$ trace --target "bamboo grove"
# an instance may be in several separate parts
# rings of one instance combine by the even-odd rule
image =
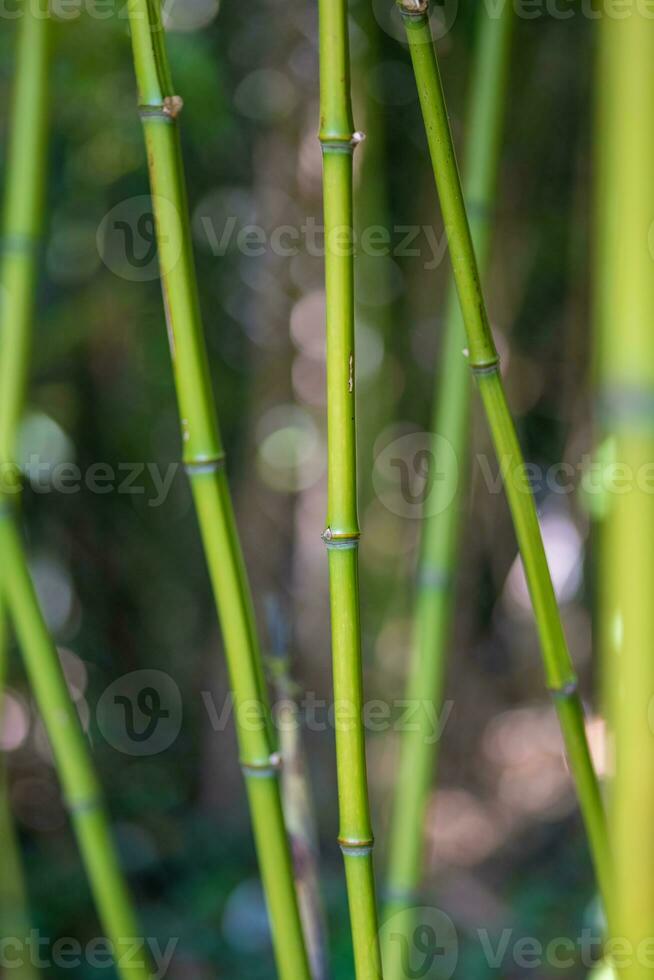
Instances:
[[[395,14],[420,111],[422,131],[411,134],[428,152],[434,183],[420,205],[443,217],[451,275],[443,299],[435,282],[430,304],[445,311],[431,416],[432,464],[444,439],[458,462],[436,485],[437,507],[420,519],[418,558],[412,584],[411,644],[403,659],[407,701],[442,705],[453,658],[453,621],[460,599],[456,585],[465,535],[464,499],[471,479],[472,418],[483,415],[499,466],[540,650],[542,686],[558,722],[595,877],[606,944],[602,975],[639,980],[651,972],[637,957],[625,964],[614,957],[612,942],[638,948],[650,941],[654,909],[652,822],[654,811],[652,609],[654,512],[650,494],[641,490],[612,495],[605,513],[592,528],[598,602],[593,639],[597,706],[607,718],[611,755],[606,800],[590,749],[587,719],[541,532],[535,493],[524,476],[525,458],[502,373],[487,297],[516,50],[517,12],[511,4],[477,10],[474,64],[467,83],[461,180],[428,0],[399,0]],[[428,811],[442,752],[422,724],[402,734],[390,795],[390,818],[373,867],[374,837],[364,714],[369,674],[365,662],[365,590],[360,582],[359,555],[367,530],[358,513],[362,486],[369,486],[368,457],[357,445],[363,395],[356,390],[367,348],[357,344],[357,254],[354,233],[358,194],[357,162],[365,136],[356,129],[352,104],[358,109],[349,0],[318,0],[319,62],[316,66],[324,223],[326,485],[327,512],[321,534],[328,579],[334,704],[344,709],[334,739],[339,826],[335,837],[342,856],[352,955],[350,974],[358,980],[404,980],[418,975],[405,954],[419,934],[423,907],[439,905],[424,885]],[[325,980],[330,972],[309,804],[311,767],[296,738],[279,738],[274,722],[262,643],[230,486],[202,314],[183,155],[183,111],[197,98],[192,90],[178,94],[172,76],[159,0],[127,0],[133,73],[156,235],[162,323],[167,334],[183,467],[188,480],[235,706],[237,748],[272,941],[276,974],[283,980]],[[4,473],[0,497],[0,684],[6,686],[13,640],[47,735],[99,923],[112,943],[120,978],[153,976],[149,962],[123,962],[121,948],[142,930],[116,845],[94,760],[33,582],[21,504],[20,429],[29,402],[42,237],[46,218],[52,71],[56,58],[46,0],[24,0],[17,25],[4,178],[3,248],[0,263],[0,461]],[[597,397],[592,409],[595,450],[610,446],[613,457],[636,473],[654,462],[651,410],[654,363],[649,360],[649,333],[654,323],[654,271],[650,239],[654,200],[650,162],[654,157],[654,20],[634,12],[622,20],[598,15],[595,42],[593,219],[594,223],[593,352],[586,359]],[[20,837],[12,815],[5,760],[0,765],[0,825],[12,913],[2,928],[11,935],[26,936],[32,919],[22,865]],[[287,650],[273,669],[273,685],[293,700]],[[256,707],[257,725],[243,724],[245,709]],[[39,971],[26,965],[18,980],[35,980]],[[301,784],[301,806],[293,798],[292,779]],[[381,146],[371,147],[372,160],[383,166]],[[387,331],[397,327],[387,309]]]

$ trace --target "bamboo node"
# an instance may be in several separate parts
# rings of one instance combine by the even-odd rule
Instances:
[[[441,591],[445,591],[451,588],[453,580],[453,576],[449,570],[438,566],[425,566],[420,569],[418,576],[418,587],[426,590]]]
[[[282,766],[282,759],[280,754],[276,752],[270,755],[268,761],[258,762],[245,762],[241,761],[241,768],[246,779],[249,777],[261,779],[272,778],[276,778]]]
[[[360,531],[341,532],[334,530],[329,526],[322,532],[321,537],[328,549],[349,549],[358,548],[360,536]]]
[[[222,453],[216,456],[205,458],[201,457],[193,459],[184,459],[183,464],[185,471],[190,477],[198,475],[212,473],[220,471],[224,469],[226,464],[226,455]]]
[[[342,136],[342,137],[333,135],[327,136],[319,136],[319,140],[323,153],[326,151],[332,151],[351,153],[359,144],[365,140],[365,134],[361,131],[355,131],[352,135]]]
[[[549,692],[555,700],[571,698],[577,695],[578,691],[578,681],[576,677],[569,680],[559,687],[548,687]]]
[[[407,906],[413,904],[418,901],[420,894],[418,888],[391,886],[387,886],[383,891],[383,897],[388,904],[400,903]]]
[[[355,840],[338,838],[338,844],[344,856],[357,857],[364,857],[372,854],[374,845],[374,839],[372,838],[361,840]]]
[[[429,0],[397,0],[398,5],[403,16],[410,17],[422,17],[427,13],[429,5]]]
[[[472,373],[476,376],[491,375],[499,372],[499,356],[494,361],[477,364],[471,363],[470,366]]]
[[[70,800],[66,802],[66,807],[71,815],[86,813],[91,812],[102,807],[102,799],[98,796],[87,797],[76,800]]]
[[[40,236],[33,235],[29,233],[23,233],[17,232],[4,235],[0,240],[0,250],[4,253],[31,254],[39,248],[40,244]]]
[[[171,95],[164,98],[162,103],[155,105],[139,105],[138,110],[142,120],[151,120],[172,121],[176,119],[183,109],[184,103],[182,98],[177,95]]]

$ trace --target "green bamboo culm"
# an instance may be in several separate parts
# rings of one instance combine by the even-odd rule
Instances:
[[[362,718],[363,694],[359,600],[358,557],[359,528],[357,510],[353,258],[353,149],[362,136],[354,131],[350,92],[350,63],[346,0],[319,0],[320,92],[320,140],[322,148],[325,246],[327,358],[328,502],[327,526],[323,536],[328,551],[334,694],[335,704],[344,706],[347,718],[336,718],[336,745],[339,809],[339,842],[344,859],[357,980],[377,980],[382,976],[372,855],[373,844],[368,795],[364,729]]]
[[[38,22],[23,11],[19,26],[16,61],[16,79],[11,107],[11,129],[7,162],[2,251],[0,262],[0,324],[4,334],[0,378],[0,447],[2,494],[19,492],[20,484],[13,464],[15,435],[19,420],[15,414],[22,409],[28,357],[27,349],[23,349],[29,337],[36,277],[36,253],[40,233],[45,167],[47,100],[45,85],[48,41],[46,20]],[[2,879],[1,917],[0,926],[6,936],[26,936],[31,926],[20,854],[9,802],[6,766],[3,758],[0,762],[1,778],[0,823],[5,857]],[[3,708],[10,642],[9,618],[5,603],[0,597],[0,704]],[[18,968],[18,977],[25,976],[25,980],[38,975],[35,968],[26,962]],[[6,359],[7,345],[11,345],[11,356]]]
[[[241,766],[245,777],[256,845],[271,925],[277,967],[281,980],[309,980],[309,968],[296,895],[290,851],[283,817],[279,781],[279,760],[274,739],[249,586],[239,542],[225,470],[225,460],[212,393],[198,299],[177,119],[183,102],[173,91],[159,6],[146,0],[130,0],[128,9],[141,118],[143,122],[156,227],[161,280],[181,424],[184,464],[189,476],[221,626],[235,704]],[[242,723],[254,704],[260,707],[260,724]]]
[[[654,918],[654,842],[651,831],[654,814],[654,606],[651,599],[654,588],[654,500],[651,477],[654,454],[654,244],[654,186],[651,175],[654,158],[654,23],[640,7],[633,7],[625,19],[614,19],[605,11],[600,22],[603,77],[595,96],[601,101],[601,177],[598,190],[604,197],[600,213],[597,275],[612,278],[601,289],[601,326],[598,368],[600,427],[615,443],[615,461],[626,478],[609,493],[600,539],[601,597],[611,596],[610,617],[602,616],[601,623],[610,634],[602,636],[610,728],[614,738],[615,776],[609,787],[609,827],[615,866],[614,903],[609,919],[610,935],[616,942],[614,972],[621,980],[641,980],[652,975],[650,951]]]
[[[414,609],[413,645],[406,697],[414,704],[428,696],[441,706],[454,597],[453,589],[460,535],[460,517],[469,434],[470,372],[461,352],[465,344],[465,333],[455,286],[451,284],[447,298],[442,360],[434,399],[432,459],[442,458],[443,439],[451,449],[455,465],[441,473],[442,479],[434,485],[430,502],[431,515],[424,516]],[[510,52],[510,42],[514,17],[512,4],[505,4],[499,16],[490,16],[482,5],[479,11],[479,30],[468,109],[465,188],[470,214],[470,227],[481,272],[487,267]],[[415,902],[422,875],[424,851],[424,819],[429,790],[437,763],[439,743],[433,741],[431,725],[422,713],[415,729],[402,734],[399,772],[394,792],[386,888],[385,921],[409,908]],[[399,927],[383,931],[389,940],[383,952],[386,980],[403,977]]]
[[[571,771],[575,781],[600,891],[607,911],[611,887],[611,868],[604,808],[585,733],[583,710],[577,688],[577,681],[561,622],[541,536],[534,499],[525,473],[524,462],[499,371],[499,359],[491,333],[461,187],[437,60],[425,0],[408,0],[401,8],[415,76],[436,185],[449,244],[450,256],[467,338],[467,360],[477,382],[501,469],[533,607],[541,648],[547,685],[552,695],[562,730]]]
[[[0,932],[5,937],[15,937],[21,942],[28,937],[31,926],[30,912],[26,884],[18,838],[9,799],[9,781],[4,753],[0,758],[0,839],[2,843],[3,858],[0,873]],[[9,645],[9,624],[5,607],[0,602],[0,726],[4,717]],[[37,980],[40,974],[38,969],[26,956],[22,961],[11,967],[15,980]]]
[[[0,595],[20,645],[28,678],[46,728],[102,926],[113,945],[119,974],[125,980],[143,980],[150,975],[145,962],[120,962],[139,933],[130,898],[122,876],[86,739],[66,684],[55,647],[47,629],[29,573],[23,543],[17,526],[21,480],[16,458],[17,433],[23,411],[28,371],[37,269],[37,252],[42,224],[46,163],[50,17],[46,0],[32,0],[21,11],[7,168],[2,260],[0,264],[0,463],[2,482],[0,486]]]

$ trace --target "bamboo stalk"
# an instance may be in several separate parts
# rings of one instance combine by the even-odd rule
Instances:
[[[344,858],[357,980],[375,980],[382,976],[372,856],[373,842],[369,808],[362,705],[363,700],[358,571],[358,540],[355,413],[355,371],[352,233],[353,224],[352,153],[361,136],[354,132],[350,93],[350,71],[346,0],[319,0],[320,84],[320,139],[323,157],[327,347],[328,486],[327,528],[322,536],[328,549],[332,643],[334,702],[344,707],[347,718],[336,723],[336,750],[340,818],[339,842]]]
[[[297,699],[300,688],[293,678],[288,628],[283,611],[275,597],[271,595],[266,600],[270,651],[266,663],[277,705],[285,705],[285,717],[279,727],[280,750],[284,759],[282,774],[282,795],[285,820],[291,843],[299,905],[307,947],[312,980],[330,980],[327,923],[320,887],[318,830],[307,757],[302,737],[300,711]]]
[[[652,409],[654,402],[654,283],[652,250],[654,131],[651,96],[654,91],[654,24],[642,8],[634,8],[627,19],[614,20],[605,12],[600,25],[603,69],[602,86],[597,92],[601,111],[601,163],[598,266],[600,346],[598,364],[600,426],[615,442],[615,460],[629,482],[626,489],[610,492],[600,539],[601,597],[613,599],[601,621],[607,698],[615,748],[615,777],[609,789],[609,827],[615,862],[614,903],[610,918],[611,938],[630,954],[616,958],[613,967],[620,980],[643,980],[653,972],[647,954],[652,944],[654,913],[654,842],[651,831],[654,816],[654,605],[651,598],[654,587],[654,503],[651,480],[654,440]]]
[[[452,282],[448,292],[441,368],[435,394],[432,430],[434,437],[433,457],[437,459],[442,439],[447,440],[459,465],[434,486],[435,497],[432,516],[424,517],[414,608],[413,647],[406,697],[412,704],[430,696],[436,705],[441,705],[454,598],[453,587],[460,536],[460,516],[465,479],[460,471],[467,454],[471,387],[468,367],[460,352],[465,345],[465,334],[455,287]],[[481,272],[486,268],[490,241],[492,209],[499,163],[499,152],[513,20],[513,7],[506,3],[499,17],[492,16],[481,6],[479,14],[480,22],[468,111],[465,188],[471,210],[470,227]],[[416,727],[402,735],[399,773],[394,792],[386,889],[385,920],[408,907],[416,898],[422,874],[424,850],[424,818],[429,789],[438,760],[439,743],[431,741],[426,715],[421,712]],[[389,942],[383,954],[387,980],[402,976],[398,942]],[[385,935],[397,935],[397,931],[385,930]]]
[[[0,875],[0,931],[4,937],[16,937],[21,944],[27,939],[31,925],[28,897],[19,844],[9,799],[9,782],[5,754],[0,757],[0,839],[2,843],[3,857]],[[0,727],[4,718],[5,692],[8,663],[9,637],[9,625],[5,607],[0,602]],[[11,970],[16,980],[37,980],[40,971],[26,957]]]
[[[575,782],[600,890],[607,910],[611,887],[609,854],[604,809],[585,734],[583,710],[577,688],[577,681],[560,618],[542,541],[533,494],[525,479],[523,459],[499,371],[499,360],[490,329],[462,193],[436,56],[428,18],[426,0],[406,0],[402,12],[416,80],[431,159],[449,244],[452,265],[468,342],[468,362],[477,382],[498,458],[504,473],[505,486],[533,607],[541,648],[547,685],[553,697],[563,734],[570,766]]]
[[[31,580],[21,539],[14,521],[5,514],[0,521],[0,551],[4,556],[2,586],[15,628],[32,688],[47,731],[99,915],[107,937],[112,942],[118,974],[126,980],[150,977],[147,965],[141,958],[129,963],[134,938],[140,936],[127,887],[121,874],[98,781],[92,767],[89,751],[76,710],[69,693],[54,645],[46,627]]]
[[[37,266],[36,257],[42,222],[46,164],[50,16],[46,0],[25,4],[21,18],[7,170],[3,253],[0,275],[2,286],[0,369],[0,552],[3,556],[0,594],[15,628],[29,680],[51,744],[57,768],[102,924],[114,947],[119,975],[127,980],[149,977],[146,963],[119,963],[138,931],[128,891],[123,880],[86,740],[35,594],[16,521],[21,480],[15,458],[17,431],[23,409],[28,371]]]
[[[156,225],[161,279],[182,432],[184,463],[189,476],[222,631],[235,706],[241,765],[245,776],[257,851],[270,918],[278,972],[286,980],[308,980],[309,974],[279,789],[279,760],[275,746],[250,593],[239,542],[225,470],[225,459],[213,400],[198,300],[177,121],[182,104],[172,87],[158,2],[130,0],[128,11]],[[260,709],[261,725],[243,724],[244,712],[256,704]]]

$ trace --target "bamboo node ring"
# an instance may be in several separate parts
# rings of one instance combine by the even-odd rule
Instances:
[[[499,357],[494,361],[489,363],[475,364],[470,364],[470,369],[475,376],[480,376],[496,374],[499,370]]]
[[[245,777],[262,778],[276,778],[282,766],[282,759],[280,754],[276,752],[271,754],[268,760],[263,762],[241,762],[241,768]]]
[[[569,698],[575,696],[578,691],[578,680],[575,678],[569,680],[560,687],[556,688],[549,687],[548,689],[550,693],[555,700]]]
[[[327,548],[337,550],[358,548],[360,537],[360,532],[356,531],[350,532],[339,532],[334,530],[329,526],[322,532],[321,537]]]
[[[356,857],[363,857],[368,856],[372,853],[374,845],[374,839],[358,840],[353,840],[338,838],[338,844],[342,852],[345,856]]]
[[[396,0],[403,16],[412,17],[422,17],[427,13],[429,5],[428,0]]]
[[[184,460],[183,465],[186,472],[189,476],[215,472],[225,469],[226,457],[224,453],[214,457],[200,458]]]
[[[103,805],[99,796],[94,796],[84,799],[67,801],[66,806],[70,814],[79,814],[93,811]]]
[[[177,95],[172,95],[164,98],[161,104],[153,105],[139,105],[138,110],[142,120],[149,120],[172,121],[176,119],[182,111],[184,104],[183,99]]]

